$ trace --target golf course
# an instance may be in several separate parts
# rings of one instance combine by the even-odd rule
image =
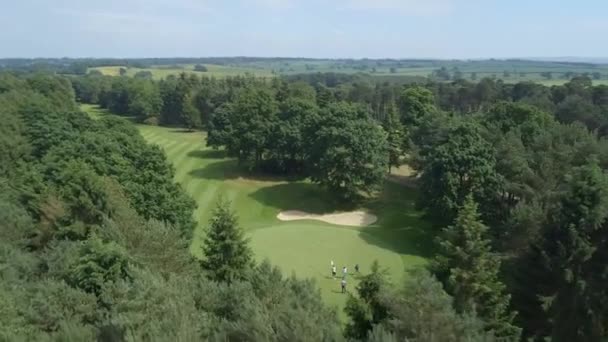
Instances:
[[[268,259],[275,265],[279,266],[286,275],[293,273],[299,277],[314,278],[321,289],[322,295],[328,304],[343,308],[347,296],[340,293],[340,279],[343,265],[347,267],[349,275],[353,275],[355,264],[359,264],[361,273],[367,272],[375,259],[388,271],[393,282],[399,282],[405,274],[404,270],[424,263],[431,252],[432,239],[429,235],[428,227],[414,207],[416,191],[394,181],[387,181],[381,193],[362,204],[363,208],[344,208],[320,187],[306,180],[292,180],[252,175],[240,169],[235,159],[227,158],[223,151],[211,149],[205,146],[205,132],[189,132],[182,129],[143,125],[137,125],[139,131],[148,142],[160,146],[175,169],[175,178],[198,205],[195,214],[198,225],[191,248],[192,254],[201,256],[200,244],[213,208],[220,196],[230,200],[239,218],[240,225],[247,233],[256,258],[260,260]],[[277,217],[281,212],[295,210],[313,214],[323,214],[362,209],[377,217],[377,221],[366,226],[338,225],[311,219],[281,221]],[[83,105],[82,109],[94,116],[104,115],[104,111],[95,106]],[[353,290],[357,282],[357,274],[347,277],[347,287]],[[339,276],[335,280],[331,276],[330,260],[335,262]]]

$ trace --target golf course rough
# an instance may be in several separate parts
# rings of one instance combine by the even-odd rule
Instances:
[[[339,315],[344,319],[343,308],[348,297],[340,292],[340,279],[331,278],[330,260],[334,261],[340,277],[343,265],[348,267],[347,290],[352,292],[356,287],[358,276],[354,274],[354,264],[359,264],[362,275],[367,273],[374,260],[378,260],[381,266],[387,270],[393,283],[399,283],[405,274],[404,270],[426,264],[430,248],[429,239],[426,235],[427,224],[420,218],[421,214],[414,209],[415,191],[391,182],[378,197],[364,206],[375,215],[356,213],[358,224],[349,225],[342,221],[340,226],[318,219],[339,211],[329,193],[308,181],[290,181],[265,177],[255,177],[242,172],[233,158],[226,157],[224,152],[205,147],[205,132],[185,132],[183,129],[138,125],[139,131],[148,142],[160,146],[175,169],[175,178],[196,202],[198,206],[194,213],[198,226],[194,233],[191,251],[197,257],[201,256],[201,242],[214,205],[220,196],[230,200],[242,227],[245,231],[258,261],[268,259],[282,270],[285,276],[295,275],[302,278],[313,278],[320,288],[322,297],[329,305],[337,307]],[[295,208],[308,215],[319,215],[314,219],[283,221],[277,218],[280,213],[287,214]]]

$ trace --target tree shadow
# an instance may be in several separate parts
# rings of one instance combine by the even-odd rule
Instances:
[[[431,223],[423,218],[425,213],[416,209],[416,202],[418,195],[417,190],[405,185],[387,181],[382,192],[375,198],[369,201],[367,207],[378,216],[378,221],[374,224],[360,229],[360,237],[370,244],[402,254],[415,255],[427,258],[433,256],[435,247],[433,239],[437,232]]]
[[[174,129],[173,129],[169,132],[176,133],[198,133],[202,131],[194,129],[192,130],[184,128],[176,128]]]
[[[251,171],[246,168],[239,165],[237,159],[225,159],[225,151],[203,150],[199,151],[192,151],[187,154],[192,157],[198,157],[202,159],[215,159],[219,161],[207,163],[204,167],[190,171],[189,175],[197,178],[218,181],[240,179],[264,182],[294,182],[302,179],[301,175],[288,176],[267,174],[261,172]]]
[[[330,213],[338,210],[343,211],[353,210],[357,205],[341,201],[318,185],[303,181],[295,182],[283,183],[261,188],[250,194],[249,196],[265,206],[280,210],[299,210],[311,213],[318,214]]]
[[[203,150],[194,150],[187,153],[187,157],[191,157],[203,159],[223,159],[227,157],[227,154],[225,150],[220,150],[207,149]]]
[[[228,160],[223,160],[206,164],[204,167],[190,171],[189,175],[197,178],[211,180],[227,180],[239,178],[240,174],[236,160],[226,159]],[[187,155],[195,154],[199,156],[207,151],[192,151]]]

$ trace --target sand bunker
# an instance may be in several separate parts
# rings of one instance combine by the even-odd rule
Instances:
[[[343,212],[330,214],[318,215],[296,210],[281,211],[277,216],[278,219],[284,221],[301,220],[308,219],[317,220],[332,224],[350,226],[367,226],[376,222],[377,218],[375,215],[362,211]]]

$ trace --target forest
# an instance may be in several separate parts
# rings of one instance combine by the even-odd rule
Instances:
[[[332,73],[284,76],[271,79],[246,76],[217,78],[183,74],[156,81],[145,77],[113,77],[94,74],[79,76],[5,72],[0,75],[0,323],[0,340],[76,340],[361,341],[602,341],[608,338],[608,145],[608,85],[594,85],[590,77],[578,76],[563,85],[549,87],[529,82],[510,84],[494,79],[419,82],[403,84]],[[393,283],[380,263],[364,274],[346,302],[346,323],[322,301],[314,281],[285,275],[268,261],[256,262],[228,200],[217,202],[207,229],[200,261],[190,254],[195,203],[173,179],[175,171],[160,148],[145,142],[129,119],[141,123],[207,131],[206,145],[224,151],[249,172],[307,178],[334,194],[339,201],[353,203],[375,196],[390,169],[406,164],[415,171],[414,185],[418,190],[417,205],[432,225],[435,252],[427,267],[410,270],[402,283]],[[97,104],[115,114],[95,120],[79,110],[77,103]]]

